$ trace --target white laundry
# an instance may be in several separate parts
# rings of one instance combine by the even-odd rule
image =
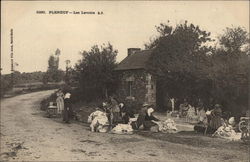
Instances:
[[[112,133],[121,134],[132,134],[133,130],[131,125],[129,124],[118,124],[117,126],[116,124],[116,128],[115,126],[111,131]]]
[[[157,122],[154,123],[158,124],[159,128],[159,131],[165,133],[174,133],[178,130],[175,123],[172,119],[166,119],[168,120]]]
[[[89,115],[88,119],[88,123],[91,123],[94,118],[98,116],[106,116],[106,113],[105,113],[101,111],[98,110],[93,112]]]
[[[103,112],[98,110],[94,112],[89,115],[88,119],[88,123],[91,123],[90,126],[92,132],[96,131],[99,132],[106,132],[108,131],[107,127],[109,123],[108,120],[108,119],[105,112]]]
[[[189,120],[193,120],[198,118],[195,113],[196,113],[195,110],[195,108],[191,106],[188,110],[187,113],[187,117]]]
[[[224,124],[223,126],[219,127],[213,135],[214,136],[222,138],[231,140],[233,141],[240,140],[241,136],[241,134],[240,133],[236,133],[231,125],[228,125]]]
[[[136,122],[137,120],[137,118],[129,118],[129,123],[127,124],[131,124],[132,122]]]

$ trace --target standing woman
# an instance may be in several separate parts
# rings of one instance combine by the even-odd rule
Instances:
[[[111,108],[111,116],[112,126],[114,123],[114,125],[118,123],[120,120],[121,119],[120,114],[120,109],[118,103],[114,98],[114,97],[111,96],[110,98]]]
[[[58,110],[58,114],[62,114],[62,113],[64,109],[64,98],[63,100],[64,95],[61,90],[60,88],[59,91],[57,93],[57,97],[56,101]]]
[[[64,100],[64,108],[65,106],[63,113],[63,121],[67,123],[69,123],[70,114],[71,110],[71,97],[70,99],[71,95],[68,91],[65,95]]]

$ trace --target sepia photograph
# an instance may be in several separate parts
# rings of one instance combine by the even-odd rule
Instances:
[[[249,14],[249,0],[201,1],[153,1],[149,0],[129,1],[98,0],[94,1],[60,1],[2,0],[1,5],[1,54],[0,119],[0,161],[155,161],[180,162],[250,162],[250,53]]]

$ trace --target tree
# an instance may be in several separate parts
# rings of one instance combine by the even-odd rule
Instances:
[[[66,65],[66,69],[69,68],[69,65],[71,61],[69,60],[67,60],[65,61]]]
[[[71,72],[70,64],[70,60],[67,60],[65,61],[66,65],[66,69],[65,80],[66,84],[69,84],[70,82],[70,70]]]
[[[117,50],[113,49],[113,47],[109,42],[106,47],[105,43],[103,46],[99,47],[96,45],[93,46],[90,51],[84,51],[81,53],[83,57],[75,66],[76,78],[79,82],[79,86],[85,99],[93,100],[99,98],[103,98],[107,97],[107,94],[109,90],[110,90],[114,83],[115,77],[114,79],[113,71],[116,65],[116,60]]]
[[[7,91],[11,90],[12,86],[11,81],[11,75],[9,74],[5,75],[1,75],[1,82],[0,87],[1,85],[0,90],[1,93],[0,94],[1,96],[0,97],[4,96],[4,95]]]
[[[212,56],[212,60],[213,60],[211,68],[211,75],[213,79],[214,85],[213,95],[221,102],[230,110],[235,112],[239,112],[239,109],[246,108],[248,104],[247,102],[248,100],[249,67],[250,63],[248,53],[249,55],[249,49],[245,48],[249,43],[249,33],[246,32],[246,30],[240,27],[236,27],[234,28],[226,28],[225,32],[219,37],[219,42],[221,46],[215,50]]]
[[[188,24],[186,20],[185,23],[178,24],[175,28],[168,24],[161,24],[158,26],[156,28],[160,35],[155,40],[150,42],[151,43],[146,44],[146,48],[152,49],[153,53],[148,63],[149,65],[147,70],[155,76],[156,76],[158,84],[157,83],[158,88],[162,91],[167,91],[169,96],[179,98],[190,96],[207,96],[209,92],[208,91],[211,83],[207,80],[207,69],[209,65],[208,57],[207,56],[208,52],[212,50],[211,47],[204,46],[207,42],[212,41],[210,38],[210,33],[202,30],[199,27],[192,24]]]
[[[229,28],[227,27],[223,34],[219,38],[220,45],[221,45],[225,48],[223,49],[231,53],[236,53],[242,51],[243,46],[245,45],[249,45],[249,35],[245,29],[241,27],[237,27]]]
[[[62,80],[64,75],[64,72],[61,70],[59,70],[59,60],[60,50],[58,49],[56,50],[54,55],[50,55],[49,59],[48,60],[48,68],[46,73],[43,78],[43,82],[45,83],[50,82],[58,82]]]

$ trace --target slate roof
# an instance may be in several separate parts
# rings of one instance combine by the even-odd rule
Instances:
[[[120,62],[115,70],[126,70],[141,69],[145,69],[146,67],[146,63],[149,59],[152,53],[152,50],[141,50],[143,51],[134,52],[136,53],[129,55],[131,56],[128,56]]]

